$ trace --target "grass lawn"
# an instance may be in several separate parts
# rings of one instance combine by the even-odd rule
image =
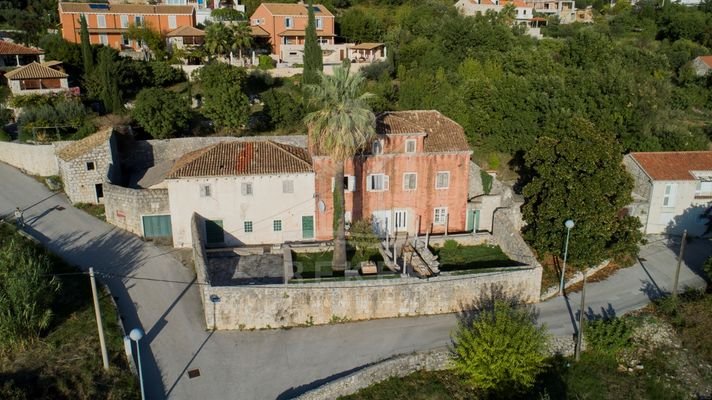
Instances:
[[[52,307],[53,317],[49,329],[36,341],[24,347],[0,352],[0,399],[140,399],[137,378],[130,372],[123,348],[123,341],[117,319],[117,313],[109,296],[101,292],[100,302],[111,368],[108,372],[103,371],[89,280],[86,274],[57,276],[62,286]],[[29,246],[35,245],[16,233],[12,227],[0,223],[0,244],[9,239],[26,241]],[[78,271],[64,263],[53,256],[54,273],[70,273]]]
[[[438,256],[441,271],[453,271],[516,266],[521,264],[511,260],[503,252],[499,246],[484,245],[470,246],[461,246],[447,245],[440,248],[433,248],[433,253]]]
[[[324,251],[326,252],[308,253],[302,253],[292,252],[295,276],[295,278],[311,279],[318,278],[343,277],[343,272],[336,272],[332,271],[331,266],[333,255],[333,251]],[[362,256],[353,250],[347,250],[347,257],[352,268],[357,268],[360,262],[369,260],[378,263],[383,263],[383,259],[376,249],[367,252]]]
[[[106,207],[102,204],[77,203],[73,206],[86,212],[91,215],[103,221],[106,221],[105,208]]]

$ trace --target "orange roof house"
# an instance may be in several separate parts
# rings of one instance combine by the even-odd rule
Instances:
[[[9,68],[22,66],[34,62],[44,62],[44,51],[40,49],[28,47],[24,46],[4,40],[0,40],[0,68]]]
[[[55,65],[54,63],[42,64],[35,62],[31,63],[6,73],[4,76],[7,81],[13,95],[38,94],[42,94],[67,91],[69,90],[68,81],[68,74],[49,67],[48,65]]]
[[[699,56],[692,61],[692,65],[695,71],[697,76],[704,76],[708,74],[712,71],[712,55],[708,55],[704,56]]]
[[[60,2],[58,6],[63,39],[75,43],[80,43],[80,16],[85,15],[89,29],[90,43],[95,44],[100,44],[121,50],[141,50],[141,43],[128,39],[125,35],[130,25],[137,25],[146,26],[157,31],[164,36],[180,27],[195,27],[195,8],[191,5],[169,5],[87,3],[76,3]]]

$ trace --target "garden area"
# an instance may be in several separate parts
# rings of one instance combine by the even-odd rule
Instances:
[[[440,270],[444,272],[457,272],[470,271],[495,268],[518,266],[522,264],[510,259],[501,249],[498,245],[489,245],[485,244],[481,245],[467,246],[461,245],[453,240],[447,240],[443,247],[437,247],[431,248],[432,253],[437,256],[440,263]]]
[[[307,279],[321,279],[334,280],[345,279],[345,275],[343,271],[333,271],[331,267],[334,252],[330,250],[321,252],[305,253],[292,252],[295,277],[296,280]],[[351,269],[358,269],[361,262],[366,261],[370,261],[382,266],[384,261],[376,249],[367,249],[361,252],[351,249],[347,249],[347,257]],[[386,270],[386,276],[391,276],[396,277],[399,275],[387,274],[391,271]],[[381,274],[371,276],[374,277],[385,277]],[[358,276],[359,280],[366,276]]]
[[[100,302],[109,357],[110,369],[103,371],[89,279],[86,274],[80,273],[43,249],[20,235],[10,225],[0,224],[0,293],[4,294],[0,299],[0,332],[4,332],[0,340],[0,398],[9,400],[38,399],[140,399],[137,377],[130,372],[124,349],[117,312],[108,294],[100,292]]]

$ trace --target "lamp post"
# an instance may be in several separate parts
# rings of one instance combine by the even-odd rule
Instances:
[[[562,269],[561,273],[560,288],[559,295],[563,295],[564,293],[565,276],[566,262],[567,264],[568,247],[570,235],[571,230],[575,225],[573,220],[570,219],[565,221],[565,227],[567,228],[567,232],[565,244],[565,249]]]
[[[216,329],[216,304],[220,302],[221,298],[217,295],[213,294],[210,297],[210,301],[212,302],[213,306],[213,331],[217,330]]]
[[[144,337],[144,333],[142,329],[138,328],[135,328],[130,331],[129,335],[130,339],[136,342],[137,353],[138,365],[138,369],[140,382],[141,396],[142,400],[145,400],[144,379],[143,381],[142,371],[140,351],[140,345],[139,343],[140,339]]]

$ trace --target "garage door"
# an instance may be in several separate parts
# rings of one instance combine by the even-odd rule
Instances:
[[[144,237],[149,238],[159,238],[172,237],[172,232],[170,215],[154,215],[152,216],[143,216],[143,225]]]

